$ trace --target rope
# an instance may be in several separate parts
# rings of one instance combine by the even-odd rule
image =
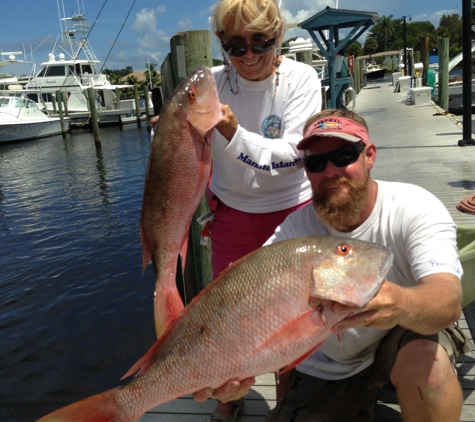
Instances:
[[[475,194],[473,194],[463,198],[456,207],[459,211],[469,214],[475,214]]]

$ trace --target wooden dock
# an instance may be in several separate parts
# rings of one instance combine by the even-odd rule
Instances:
[[[378,156],[372,174],[373,179],[406,182],[420,185],[433,193],[444,203],[457,224],[470,225],[475,226],[475,216],[459,212],[455,207],[461,199],[473,193],[475,186],[475,147],[457,148],[458,140],[462,139],[462,129],[459,117],[441,115],[438,109],[432,105],[415,106],[406,102],[407,92],[393,92],[392,79],[388,78],[380,82],[370,84],[358,94],[354,111],[365,118],[370,128],[370,137],[378,149]],[[150,411],[140,419],[140,422],[206,422],[215,408],[215,401],[209,400],[203,403],[197,403],[189,395],[172,402],[164,404]],[[267,412],[275,406],[275,395],[274,374],[268,374],[258,378],[251,392],[246,398],[246,404],[238,418],[238,422],[263,422]],[[462,386],[465,400],[460,421],[475,421],[475,355],[473,352],[459,359],[457,364],[459,380]],[[388,388],[384,388],[380,394],[374,422],[402,421],[395,394]],[[473,319],[462,316],[458,323],[471,338],[470,330],[475,328]]]

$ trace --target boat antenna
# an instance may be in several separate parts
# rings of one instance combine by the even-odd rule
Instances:
[[[104,68],[104,66],[105,66],[109,56],[111,53],[122,30],[132,10],[132,9],[136,2],[136,0],[134,0],[123,23],[121,28],[115,39],[107,56],[100,70],[101,73]]]

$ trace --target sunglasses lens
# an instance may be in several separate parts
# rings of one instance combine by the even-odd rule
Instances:
[[[263,54],[269,51],[273,48],[275,41],[275,37],[274,39],[268,40],[250,45],[251,51],[255,54]]]
[[[313,155],[305,157],[304,161],[306,169],[311,173],[318,173],[324,171],[326,167],[327,162],[327,158],[321,156],[326,154],[321,154],[323,155]]]
[[[266,53],[272,49],[275,43],[275,38],[272,39],[247,45],[246,43],[232,44],[227,44],[222,42],[222,47],[224,51],[228,56],[237,57],[241,57],[245,55],[248,48],[255,54],[262,54]]]
[[[304,161],[307,171],[311,173],[319,173],[324,171],[329,160],[337,167],[341,168],[349,165],[355,162],[364,148],[364,146],[358,145],[351,145],[351,146],[340,148],[332,152],[324,154],[316,154],[305,157]]]
[[[344,167],[354,162],[358,159],[360,151],[354,146],[350,146],[352,147],[348,147],[340,149],[337,154],[330,158],[333,164],[337,167]]]
[[[247,50],[247,48],[246,44],[222,44],[223,49],[226,54],[230,56],[236,57],[240,57],[244,56]]]

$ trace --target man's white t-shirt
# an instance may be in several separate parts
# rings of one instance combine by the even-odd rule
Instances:
[[[419,186],[401,183],[378,181],[378,191],[376,203],[370,216],[360,227],[349,233],[339,232],[324,224],[319,220],[312,204],[290,214],[284,222],[276,229],[275,233],[265,244],[271,244],[285,239],[309,235],[335,235],[363,240],[391,247],[394,254],[393,264],[385,279],[402,286],[415,286],[420,278],[440,272],[449,273],[461,278],[462,268],[459,260],[456,239],[456,227],[451,216],[438,198]],[[363,370],[373,362],[375,352],[381,340],[389,331],[358,327],[331,336],[316,352],[296,368],[300,371],[319,378],[331,380],[347,378]]]

